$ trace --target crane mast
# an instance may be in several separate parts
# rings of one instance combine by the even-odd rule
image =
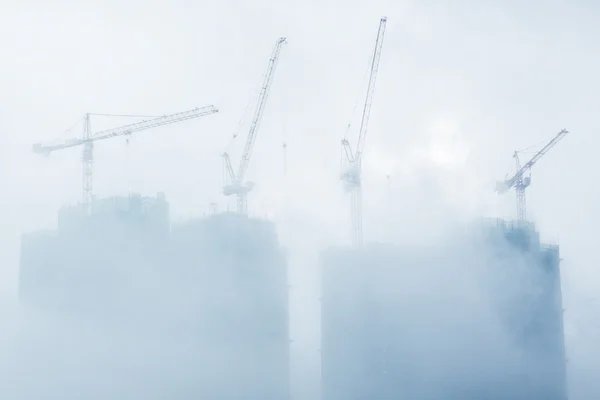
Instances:
[[[563,138],[568,132],[565,128],[559,132],[540,150],[525,164],[521,165],[518,152],[515,150],[513,157],[516,163],[516,173],[510,178],[497,183],[496,191],[500,194],[502,194],[514,187],[516,194],[517,216],[517,221],[522,222],[526,221],[526,202],[525,189],[531,184],[531,176],[524,176],[542,156],[543,156]]]
[[[342,172],[341,179],[345,183],[346,190],[350,192],[351,200],[351,219],[352,241],[353,246],[360,247],[363,241],[362,220],[362,205],[361,172],[362,156],[372,104],[372,102],[381,54],[387,18],[383,17],[380,21],[376,39],[375,48],[373,53],[367,90],[361,121],[356,150],[354,153],[347,138],[342,139],[342,148],[348,164],[347,169]]]
[[[130,124],[123,126],[97,132],[92,134],[91,131],[90,116],[95,114],[87,113],[84,117],[84,128],[82,137],[79,139],[69,139],[62,143],[50,145],[44,145],[40,143],[33,144],[33,151],[44,156],[49,156],[52,152],[78,146],[83,146],[82,163],[83,170],[82,183],[82,205],[86,213],[90,213],[93,200],[93,148],[96,141],[122,136],[127,136],[133,133],[153,128],[203,116],[212,114],[219,111],[214,106],[210,105],[194,109]]]
[[[235,194],[237,197],[237,212],[243,214],[247,214],[247,193],[253,189],[255,183],[243,181],[247,170],[259,127],[265,108],[277,65],[282,45],[286,43],[286,38],[282,37],[277,40],[268,63],[267,70],[263,80],[256,108],[249,130],[246,143],[241,158],[239,166],[236,173],[233,168],[229,154],[226,152],[222,154],[224,160],[225,178],[225,184],[223,188],[223,195],[228,196]]]

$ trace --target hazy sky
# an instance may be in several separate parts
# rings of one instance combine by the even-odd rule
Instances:
[[[387,15],[388,23],[365,153],[363,197],[366,241],[430,235],[437,223],[452,216],[514,215],[514,192],[499,198],[493,193],[494,181],[514,171],[513,150],[542,144],[564,127],[572,132],[535,167],[528,195],[528,215],[538,224],[544,238],[561,244],[568,321],[596,326],[600,314],[583,310],[594,309],[600,284],[596,267],[600,260],[595,244],[600,195],[594,183],[600,178],[600,170],[593,166],[600,143],[596,113],[600,84],[596,76],[600,67],[598,6],[588,1],[405,1],[318,1],[309,2],[224,0],[217,2],[32,2],[4,2],[0,16],[0,114],[0,181],[5,193],[0,199],[1,296],[12,300],[16,294],[19,236],[24,231],[53,227],[59,205],[78,202],[81,190],[80,149],[63,150],[46,159],[31,153],[31,144],[80,135],[81,125],[69,133],[64,132],[87,112],[162,115],[213,103],[221,113],[134,135],[128,146],[122,137],[99,143],[95,149],[95,194],[105,196],[137,191],[147,195],[165,191],[176,220],[207,213],[209,202],[218,202],[222,211],[227,205],[219,191],[222,183],[221,158],[247,105],[255,94],[276,38],[287,37],[247,177],[258,184],[248,201],[251,212],[281,220],[284,236],[302,244],[310,242],[322,247],[348,239],[348,202],[339,185],[340,140],[350,119],[356,124],[360,113],[351,110],[364,93],[364,80],[380,16]],[[92,127],[100,129],[134,121],[96,119]],[[237,165],[246,127],[230,149]],[[287,173],[284,177],[283,141],[287,141]],[[354,125],[349,136],[355,142],[357,130]]]

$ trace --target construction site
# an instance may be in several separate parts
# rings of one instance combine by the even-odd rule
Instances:
[[[67,386],[69,373],[117,370],[109,385],[119,392],[108,392],[104,382],[82,380],[69,398],[85,398],[90,388],[111,398],[133,398],[149,391],[159,398],[291,400],[290,382],[290,334],[288,257],[273,222],[249,216],[248,198],[254,187],[246,174],[285,38],[278,38],[271,53],[237,169],[227,151],[222,154],[225,175],[222,196],[236,198],[236,210],[173,223],[167,193],[148,198],[138,194],[96,199],[93,189],[93,143],[217,113],[217,107],[208,106],[94,133],[86,114],[83,137],[52,145],[36,144],[33,151],[46,156],[71,147],[83,148],[82,201],[58,210],[56,229],[22,235],[19,292],[21,305],[67,324],[82,324],[78,339],[55,346],[47,362],[64,354],[77,355],[78,360],[55,381]],[[496,186],[500,195],[513,188],[518,196],[516,220],[482,219],[442,244],[423,248],[393,244],[365,244],[363,237],[362,194],[362,159],[387,20],[383,17],[379,22],[356,146],[346,136],[340,141],[344,158],[340,179],[350,198],[349,229],[351,241],[347,246],[327,248],[320,254],[321,305],[321,366],[321,400],[412,398],[416,399],[567,400],[566,358],[564,341],[559,246],[542,243],[535,226],[526,219],[525,194],[532,166],[568,133],[564,129],[523,165],[515,152],[516,173]],[[135,380],[128,379],[121,360],[87,351],[102,336],[120,338],[112,345],[122,351],[144,355],[145,375]],[[466,292],[479,294],[475,299],[464,298]]]

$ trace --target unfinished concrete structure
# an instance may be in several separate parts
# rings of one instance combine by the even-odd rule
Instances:
[[[101,312],[104,316],[115,315],[116,309],[125,312],[140,291],[132,290],[132,282],[144,279],[148,271],[156,271],[161,265],[160,251],[168,239],[169,229],[169,206],[164,195],[159,193],[155,198],[143,197],[135,194],[127,197],[115,197],[95,200],[90,216],[84,215],[84,209],[79,206],[65,207],[59,210],[56,231],[38,232],[24,235],[22,239],[19,290],[20,302],[44,310],[63,313],[77,313],[79,319],[85,315],[92,317]]]
[[[484,221],[483,225],[485,238],[493,252],[492,256],[501,262],[502,260],[513,261],[518,258],[524,261],[522,267],[534,269],[533,274],[526,275],[534,282],[526,291],[522,291],[508,303],[504,315],[506,324],[516,346],[522,353],[521,370],[518,377],[518,389],[514,393],[522,398],[534,398],[542,400],[568,400],[564,331],[559,246],[542,243],[534,225],[523,221],[505,221],[496,219]]]
[[[193,384],[204,394],[203,398],[284,400],[289,398],[289,338],[287,270],[285,255],[279,244],[274,225],[268,221],[250,218],[243,214],[235,213],[223,213],[173,226],[170,242],[172,270],[181,306],[175,308],[197,317],[187,319],[189,324],[188,337],[197,343],[200,356],[195,360],[197,374]]]
[[[402,248],[391,246],[372,246],[361,249],[330,249],[322,254],[322,348],[322,400],[409,398],[413,399],[474,400],[478,399],[519,400],[524,399],[567,400],[558,247],[540,244],[539,236],[532,225],[493,220],[472,227],[443,244],[421,248]]]
[[[186,398],[283,400],[289,397],[288,295],[286,261],[273,224],[238,214],[218,214],[170,227],[169,206],[162,194],[154,198],[144,198],[138,195],[96,200],[91,215],[86,216],[80,206],[60,209],[57,230],[24,235],[22,241],[20,280],[20,300],[27,309],[41,311],[47,316],[39,329],[45,335],[23,341],[23,348],[42,348],[39,362],[49,365],[66,362],[71,366],[46,372],[47,384],[31,387],[23,382],[23,391],[39,390],[28,398],[61,392],[61,398]],[[34,377],[33,365],[23,365],[19,375]],[[49,340],[50,336],[63,338],[60,343]]]

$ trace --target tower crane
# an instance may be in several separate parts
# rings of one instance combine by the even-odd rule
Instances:
[[[346,189],[351,194],[351,216],[352,244],[357,247],[362,246],[363,235],[362,232],[362,206],[361,202],[362,198],[361,187],[361,167],[363,151],[371,108],[383,42],[384,35],[387,18],[383,17],[380,21],[376,41],[375,48],[373,53],[366,97],[363,110],[358,140],[355,153],[353,152],[349,141],[345,138],[341,140],[342,148],[347,160],[347,168],[342,172],[341,177]]]
[[[86,213],[90,214],[93,198],[92,184],[93,172],[93,146],[96,141],[122,136],[128,136],[133,133],[153,128],[203,116],[212,114],[219,111],[214,106],[210,105],[182,112],[163,116],[131,124],[94,133],[91,133],[90,115],[108,115],[106,114],[95,114],[87,113],[84,117],[84,130],[81,138],[69,139],[62,143],[49,145],[44,145],[38,142],[32,146],[34,152],[48,157],[52,152],[78,146],[83,146],[82,162],[83,170],[83,177],[82,204]]]
[[[497,194],[502,194],[514,187],[516,192],[517,212],[517,221],[522,222],[526,220],[526,206],[525,189],[531,184],[531,177],[525,175],[539,159],[543,156],[563,138],[568,132],[565,128],[558,133],[540,150],[525,164],[521,165],[517,151],[515,151],[513,157],[515,158],[516,166],[516,172],[511,178],[497,182],[496,188]]]
[[[272,84],[282,45],[286,43],[286,38],[282,37],[277,40],[268,63],[268,67],[263,80],[258,100],[253,119],[251,123],[244,150],[236,173],[233,168],[230,157],[227,152],[223,152],[225,183],[223,189],[224,196],[237,195],[237,212],[243,214],[247,214],[247,193],[251,191],[254,187],[254,182],[244,182],[244,177],[247,170],[259,127],[263,114],[270,89]]]

